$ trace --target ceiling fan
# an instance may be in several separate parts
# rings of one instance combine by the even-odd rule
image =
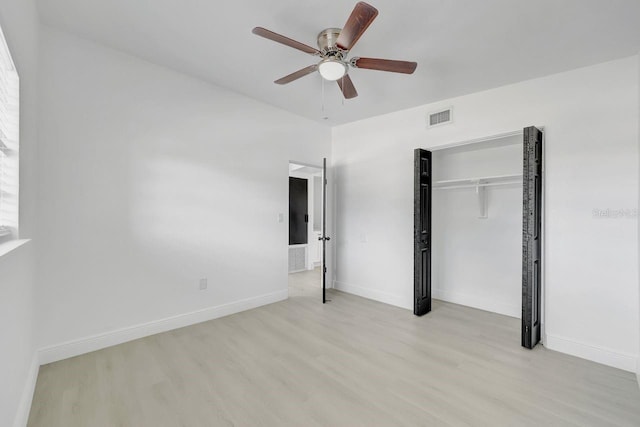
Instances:
[[[355,98],[358,94],[348,74],[349,67],[384,71],[408,74],[412,74],[417,66],[417,62],[400,61],[383,59],[355,57],[347,59],[349,52],[374,20],[378,14],[378,10],[365,2],[358,2],[348,19],[343,29],[335,28],[328,28],[320,32],[317,37],[318,49],[312,47],[261,27],[254,28],[252,32],[257,35],[299,50],[312,55],[320,57],[320,61],[316,64],[304,68],[275,81],[276,84],[284,85],[314,72],[318,71],[323,78],[330,81],[336,81],[346,99]]]

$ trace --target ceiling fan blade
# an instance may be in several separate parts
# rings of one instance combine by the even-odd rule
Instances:
[[[313,65],[309,66],[295,72],[277,80],[274,83],[282,85],[289,83],[307,75],[312,73],[318,69],[317,63]]]
[[[408,74],[412,74],[415,70],[417,66],[417,62],[400,61],[383,59],[369,58],[354,58],[351,63],[358,68],[370,69],[375,70],[392,72]]]
[[[312,47],[279,34],[276,33],[261,27],[255,27],[252,31],[252,33],[257,35],[282,44],[302,51],[314,55],[320,55],[320,51]]]
[[[378,14],[378,10],[372,6],[364,2],[358,2],[355,7],[343,28],[338,38],[336,43],[339,48],[348,51],[353,47]]]
[[[353,84],[353,83],[348,74],[345,74],[342,78],[336,80],[345,98],[346,99],[350,99],[354,98],[358,96],[358,94]]]

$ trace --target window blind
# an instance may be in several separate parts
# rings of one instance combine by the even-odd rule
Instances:
[[[19,79],[4,36],[0,28],[0,157],[0,239],[6,239],[9,235],[17,238],[18,220],[18,191],[19,163],[18,159],[19,149]]]

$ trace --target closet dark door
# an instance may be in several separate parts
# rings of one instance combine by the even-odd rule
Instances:
[[[308,222],[308,180],[293,177],[289,177],[289,245],[308,244],[308,232],[307,228]]]
[[[432,161],[431,152],[421,149],[416,149],[414,153],[414,314],[420,316],[431,311],[431,189],[432,179],[431,170]]]
[[[523,252],[522,281],[522,346],[531,349],[540,341],[541,282],[542,262],[542,186],[543,136],[542,131],[534,127],[524,128],[523,195],[523,238],[522,242]]]

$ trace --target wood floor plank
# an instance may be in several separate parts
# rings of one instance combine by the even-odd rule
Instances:
[[[122,426],[315,426],[541,426],[640,426],[640,392],[633,374],[548,350],[541,346],[529,351],[519,346],[519,320],[436,300],[431,314],[418,318],[409,311],[338,292],[330,292],[331,303],[321,305],[319,288],[297,283],[289,300],[208,322],[138,340],[41,367],[29,420],[29,427]],[[311,282],[312,272],[299,280]]]

